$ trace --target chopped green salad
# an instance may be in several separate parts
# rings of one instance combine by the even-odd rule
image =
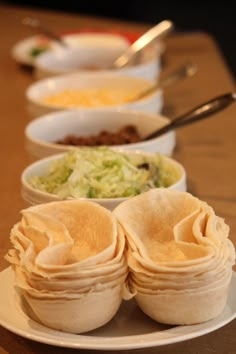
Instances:
[[[63,199],[84,197],[87,198],[118,198],[134,196],[152,188],[161,187],[167,187],[176,182],[179,178],[179,173],[173,165],[169,163],[159,154],[148,155],[136,154],[128,154],[119,152],[106,147],[91,148],[85,147],[77,149],[72,149],[61,158],[56,160],[51,163],[47,174],[39,176],[32,176],[29,181],[32,187],[41,191],[56,195]]]

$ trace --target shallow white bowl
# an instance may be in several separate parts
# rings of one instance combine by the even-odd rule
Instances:
[[[32,159],[39,159],[54,154],[67,151],[73,146],[58,144],[54,142],[60,140],[69,135],[82,136],[86,136],[95,135],[104,130],[111,132],[117,132],[120,128],[130,124],[135,125],[141,137],[143,137],[169,122],[168,118],[163,116],[134,111],[114,111],[98,110],[90,111],[82,110],[73,110],[56,112],[40,117],[29,122],[25,129],[25,137],[26,149]],[[115,147],[131,150],[140,150],[150,152],[159,152],[165,155],[171,155],[175,146],[175,132],[172,131],[161,136],[150,140],[136,143],[121,145]]]
[[[123,37],[114,36],[113,41],[108,40],[105,35],[103,40],[96,38],[99,35],[94,35],[94,39],[90,34],[90,40],[78,41],[76,46],[65,48],[59,48],[56,50],[46,52],[38,56],[35,60],[35,77],[39,79],[62,74],[79,71],[86,72],[93,70],[99,71],[108,74],[129,75],[151,80],[157,79],[160,73],[161,67],[161,61],[162,47],[161,43],[143,50],[140,55],[138,62],[132,62],[126,67],[118,69],[109,69],[116,58],[128,48],[128,44]]]
[[[28,180],[33,176],[41,176],[47,174],[51,162],[61,158],[64,156],[64,153],[60,154],[57,154],[37,161],[31,164],[22,172],[21,179],[21,184],[22,188],[21,190],[23,199],[29,204],[32,205],[44,203],[61,200],[58,196],[48,193],[40,191],[34,188],[29,184]],[[163,156],[166,162],[174,165],[177,171],[179,171],[179,181],[167,188],[182,191],[187,191],[186,178],[186,173],[184,167],[180,163],[173,159],[169,157]],[[89,200],[97,203],[105,207],[110,210],[112,210],[119,204],[128,198],[100,198],[102,199],[94,198],[80,198],[84,200]],[[153,153],[140,152],[142,151],[123,151],[130,155],[135,155],[140,154],[149,155]]]
[[[51,78],[40,80],[29,86],[26,92],[26,96],[28,103],[28,109],[32,118],[55,111],[68,109],[72,108],[66,108],[62,105],[53,105],[43,102],[42,99],[46,96],[58,93],[68,89],[72,90],[95,89],[108,89],[119,90],[124,93],[130,94],[130,92],[134,93],[140,92],[154,84],[154,81],[144,79],[125,75],[123,76],[98,73],[76,73],[57,76]],[[92,110],[100,108],[110,110],[119,110],[126,109],[146,112],[157,113],[161,111],[163,104],[163,95],[162,90],[158,90],[141,99],[127,103],[94,108],[80,107],[88,110]]]

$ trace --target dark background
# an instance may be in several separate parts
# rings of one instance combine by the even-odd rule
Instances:
[[[177,31],[196,31],[201,30],[207,32],[213,36],[217,42],[235,78],[236,76],[236,11],[234,11],[234,6],[235,0],[229,1],[190,1],[146,0],[142,1],[126,0],[92,0],[56,1],[10,0],[4,2],[8,4],[36,7],[68,12],[99,16],[136,22],[155,24],[165,19],[169,19],[174,22]]]

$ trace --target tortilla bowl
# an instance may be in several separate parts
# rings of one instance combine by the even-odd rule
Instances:
[[[204,202],[186,192],[182,192],[160,188],[151,190],[122,203],[113,211],[125,233],[128,245],[127,260],[130,271],[128,279],[128,288],[130,292],[130,296],[134,296],[141,310],[153,319],[162,323],[177,325],[194,324],[209,320],[220,314],[224,307],[228,296],[228,289],[232,273],[232,267],[235,262],[235,249],[229,238],[229,228],[222,219],[216,216],[212,208]]]
[[[15,284],[20,293],[28,303],[33,312],[39,321],[50,328],[72,333],[80,333],[94,329],[107,323],[117,312],[123,297],[123,288],[126,281],[128,270],[127,263],[124,255],[125,241],[123,232],[112,213],[108,210],[92,202],[73,200],[68,200],[39,205],[23,210],[21,221],[14,226],[11,232],[11,241],[13,245],[6,258],[12,265],[15,272]]]
[[[176,325],[190,325],[205,322],[218,316],[223,310],[226,304],[232,272],[231,274],[222,280],[221,284],[216,287],[209,285],[209,289],[201,290],[201,288],[189,290],[187,289],[179,291],[177,290],[159,290],[153,295],[137,292],[135,298],[138,305],[144,313],[153,319],[161,323]]]
[[[122,299],[122,284],[115,287],[106,289],[106,290],[99,293],[94,292],[89,293],[78,299],[65,299],[58,300],[54,299],[48,300],[42,300],[33,298],[24,292],[24,296],[38,320],[47,327],[65,332],[74,333],[80,333],[87,332],[102,326],[108,322],[114,317],[120,306]]]
[[[53,297],[67,297],[68,294],[69,296],[73,293],[76,297],[79,293],[82,294],[92,291],[101,291],[106,288],[111,287],[115,285],[120,283],[124,283],[128,273],[128,268],[125,260],[116,271],[106,274],[98,276],[94,276],[85,278],[67,278],[62,280],[58,279],[33,277],[24,272],[23,268],[18,266],[15,270],[16,276],[16,281],[17,287],[27,290],[30,294],[36,297],[50,297],[52,293]]]

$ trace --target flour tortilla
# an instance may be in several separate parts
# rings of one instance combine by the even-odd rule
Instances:
[[[136,259],[141,263],[143,267],[149,267],[157,271],[161,271],[161,267],[185,268],[192,272],[192,267],[207,267],[209,262],[216,256],[219,246],[224,247],[228,242],[228,228],[224,224],[214,213],[211,207],[188,193],[173,191],[165,189],[153,189],[121,204],[114,210],[114,214],[118,219],[125,232],[130,249]],[[231,255],[231,259],[235,258],[235,252]]]
[[[96,203],[86,201],[72,200],[66,200],[68,201],[52,202],[31,207],[30,210],[35,212],[44,217],[51,217],[55,221],[64,225],[75,243],[81,244],[81,237],[86,233],[88,239],[93,241],[95,246],[100,252],[109,246],[111,238],[116,234],[116,223],[112,214],[110,211],[101,206]],[[96,235],[94,229],[98,233],[106,236],[97,243]]]
[[[38,239],[36,235],[30,230],[27,233],[27,229],[34,229],[36,232],[40,232],[45,233],[46,236],[44,241],[44,245],[41,245],[40,249],[56,244],[63,243],[73,243],[73,240],[68,230],[63,223],[47,214],[42,215],[36,211],[35,212],[35,207],[31,207],[22,211],[22,217],[20,227],[21,225],[22,232],[25,236],[32,240],[35,245],[40,242],[42,243],[42,239]]]
[[[51,225],[60,224],[66,229],[73,242],[72,248],[70,252],[69,257],[65,266],[72,269],[77,263],[84,264],[97,264],[113,258],[116,246],[117,228],[117,223],[111,212],[95,203],[83,201],[71,200],[69,201],[53,202],[34,206],[22,212],[24,217],[29,213],[34,214],[34,218],[38,218],[44,227],[43,231],[49,227],[47,233],[51,233]],[[46,268],[56,268],[49,263],[50,257],[44,256],[43,251],[38,254],[36,261],[39,267]],[[63,243],[65,243],[67,239],[66,235]]]
[[[117,241],[114,255],[113,259],[109,260],[104,263],[96,264],[77,264],[74,269],[69,269],[65,266],[59,269],[55,266],[54,270],[42,269],[36,265],[33,258],[30,262],[25,260],[25,255],[21,256],[22,260],[24,256],[24,261],[21,261],[20,263],[28,277],[34,279],[35,281],[39,281],[45,278],[50,280],[51,279],[66,279],[71,280],[87,278],[94,277],[101,275],[108,275],[120,269],[124,263],[127,266],[125,258],[125,238],[122,230],[118,225],[118,230]],[[19,264],[12,259],[10,260],[10,256],[8,254],[8,258],[12,264],[14,263]],[[14,257],[14,255],[11,256]]]
[[[121,263],[119,268],[118,268],[113,272],[108,273],[110,274],[105,274],[88,277],[78,278],[72,279],[68,278],[60,279],[41,278],[41,279],[31,277],[26,274],[22,269],[23,268],[18,267],[18,271],[25,280],[30,287],[37,290],[56,291],[62,291],[66,290],[68,292],[74,292],[83,290],[83,288],[88,287],[92,287],[98,284],[107,284],[112,281],[117,281],[118,283],[120,277],[128,274],[128,268],[126,262],[124,258],[124,262]]]
[[[207,321],[216,317],[222,312],[226,304],[232,271],[227,278],[226,276],[219,285],[216,287],[209,285],[209,289],[200,290],[202,288],[189,290],[159,290],[158,293],[153,294],[148,294],[137,292],[135,298],[139,307],[140,307],[143,312],[153,319],[161,323],[176,325],[190,325]]]
[[[129,276],[129,283],[131,286],[131,288],[135,288],[138,292],[154,294],[160,290],[181,290],[185,291],[190,289],[194,289],[198,290],[201,288],[212,286],[222,282],[222,278],[223,279],[233,272],[228,267],[227,269],[223,269],[215,276],[210,279],[200,279],[196,278],[189,280],[184,278],[184,277],[171,280],[161,279],[156,279],[141,277],[133,272]]]
[[[157,266],[152,266],[148,264],[136,253],[129,250],[127,252],[127,259],[130,271],[138,274],[142,274],[148,277],[156,278],[169,279],[174,279],[182,277],[186,279],[190,280],[195,277],[209,279],[223,268],[232,268],[232,256],[231,247],[224,249],[223,247],[209,260],[201,264],[193,265],[189,267],[171,267],[159,265]]]
[[[29,208],[22,211],[23,214],[22,221],[15,226],[12,231],[11,239],[14,246],[19,252],[12,252],[8,259],[14,263],[20,262],[33,271],[45,273],[65,271],[74,272],[81,268],[94,266],[111,261],[117,257],[118,227],[116,220],[110,212],[94,203],[77,201],[64,201],[62,202],[54,202],[40,205]]]
[[[24,296],[37,318],[40,322],[46,326],[60,331],[79,334],[85,332],[95,329],[104,325],[114,317],[120,306],[122,299],[123,284],[120,284],[112,288],[109,288],[104,291],[97,293],[96,292],[90,293],[78,299],[65,299],[57,300],[53,299],[43,300],[33,298],[25,293]]]
[[[119,285],[124,284],[127,277],[127,271],[124,270],[121,274],[114,279],[106,282],[100,282],[96,281],[90,284],[74,289],[67,287],[65,289],[57,290],[52,290],[44,288],[43,289],[39,289],[31,287],[28,281],[24,276],[24,273],[20,272],[19,269],[16,269],[16,287],[33,298],[42,300],[53,299],[58,300],[62,299],[66,300],[83,298],[85,296],[90,293],[102,293],[107,289],[112,288]]]
[[[71,242],[55,244],[51,246],[48,246],[47,237],[45,233],[38,230],[33,227],[26,227],[27,236],[24,234],[20,222],[13,227],[11,234],[11,241],[15,248],[19,252],[14,252],[15,261],[8,256],[6,257],[10,263],[16,263],[21,264],[27,267],[32,267],[39,254],[46,253],[46,257],[49,258],[51,264],[63,265],[67,260],[71,250],[72,245]]]
[[[122,203],[113,211],[115,215],[127,234],[131,237],[136,247],[142,258],[155,260],[159,254],[159,246],[163,247],[167,243],[169,244],[174,241],[173,229],[176,224],[193,213],[193,214],[201,211],[201,204],[199,200],[187,193],[182,193],[162,188],[154,189],[130,199]]]
[[[33,243],[19,230],[20,223],[16,223],[11,230],[10,239],[11,242],[14,247],[14,249],[9,250],[7,255],[5,257],[10,263],[19,264],[20,264],[23,257],[27,258],[28,256],[30,260],[34,259],[36,255]]]

